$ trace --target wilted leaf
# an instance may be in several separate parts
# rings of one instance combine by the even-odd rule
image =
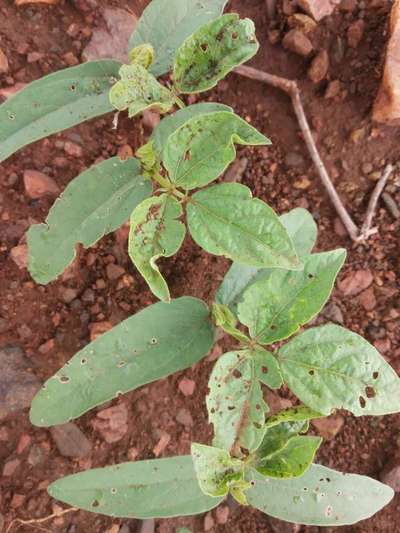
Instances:
[[[360,336],[337,325],[327,325],[307,330],[293,339],[279,350],[278,355],[284,380],[297,397],[307,405],[325,415],[329,415],[333,409],[347,409],[355,415],[380,415],[398,412],[400,403],[400,381],[396,373],[373,346]]]
[[[194,194],[187,205],[188,226],[192,236],[196,243],[208,252],[217,255],[221,255],[242,263],[255,266],[276,267],[291,269],[302,268],[289,236],[273,210],[266,204],[258,199],[253,199],[250,190],[241,184],[231,183],[226,183],[209,187]]]
[[[213,87],[232,70],[237,66],[245,62],[257,53],[259,45],[256,39],[254,23],[249,19],[240,19],[237,14],[226,14],[204,25],[184,41],[182,45],[177,51],[173,73],[174,84],[180,93],[196,93],[208,90]]]
[[[56,72],[33,82],[20,91],[0,106],[0,163],[24,146],[59,131],[64,130],[89,119],[112,111],[112,107],[109,101],[108,93],[121,65],[118,61],[101,60],[86,63],[81,65]]]
[[[75,245],[81,242],[86,247],[91,246],[104,235],[118,228],[128,219],[132,209],[152,193],[151,183],[143,178],[138,161],[132,157],[122,162],[118,157],[114,157],[91,167],[72,181],[52,207],[44,224],[33,225],[28,232],[27,237],[29,249],[29,270],[33,278],[39,283],[45,284],[57,278],[75,257]]]
[[[120,111],[128,109],[128,116],[132,117],[141,112],[147,109],[155,109],[162,113],[168,112],[173,107],[175,99],[171,92],[157,81],[144,67],[139,64],[133,64],[129,65],[123,65],[120,69],[119,74],[121,79],[114,84],[110,91],[110,101],[113,107]]]
[[[167,6],[164,0],[152,0],[143,12],[138,24],[130,40],[130,49],[141,44],[150,43],[155,51],[155,61],[151,67],[151,72],[156,76],[160,76],[168,72],[171,68],[176,51],[185,39],[203,25],[219,16],[228,0],[168,0]],[[162,20],[159,19],[162,12]]]
[[[43,389],[37,394],[32,403],[30,417],[33,424],[40,426],[48,426],[64,423],[78,417],[92,408],[147,383],[157,380],[179,370],[189,367],[202,358],[209,350],[213,343],[213,330],[209,315],[209,309],[202,301],[189,297],[182,297],[168,304],[160,302],[149,307],[125,320],[78,352],[66,365],[47,381]]]
[[[179,457],[123,463],[108,467],[94,469],[65,477],[54,482],[48,487],[49,494],[56,499],[85,510],[110,516],[142,519],[181,516],[203,513],[215,507],[221,502],[222,498],[212,498],[204,494],[200,489],[194,469],[191,456],[179,456]]]
[[[168,171],[171,180],[176,186],[189,190],[207,185],[218,177],[236,157],[235,144],[246,145],[265,145],[270,144],[269,140],[237,115],[226,111],[217,111],[217,112],[196,116],[187,121],[173,133],[169,136],[163,152],[163,163]]]
[[[183,214],[182,207],[175,198],[165,193],[160,196],[149,198],[136,207],[131,216],[131,226],[128,250],[131,258],[135,265],[143,276],[154,294],[160,299],[166,301],[170,299],[169,289],[156,264],[157,259],[174,255],[179,249],[184,239],[186,231],[184,224],[177,219]]]

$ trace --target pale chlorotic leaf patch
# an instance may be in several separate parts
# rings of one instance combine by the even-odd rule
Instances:
[[[133,262],[145,279],[154,294],[163,301],[170,301],[170,296],[168,287],[158,268],[156,262],[160,257],[169,257],[175,254],[181,246],[185,236],[186,230],[185,225],[177,219],[183,214],[182,207],[175,198],[167,194],[162,194],[161,196],[149,198],[136,207],[131,216],[131,226],[129,238],[128,252]]]
[[[128,219],[132,209],[151,194],[152,186],[142,175],[139,162],[133,158],[122,161],[116,156],[89,168],[72,181],[52,207],[44,224],[33,225],[28,231],[27,238],[29,253],[29,270],[33,278],[39,283],[45,284],[57,278],[73,260],[75,256],[75,247],[79,242],[86,248],[93,245],[106,234],[115,230]]]
[[[206,496],[201,490],[198,483],[191,456],[180,456],[176,457],[139,461],[119,464],[103,468],[98,468],[67,476],[50,484],[48,490],[50,496],[70,505],[95,513],[114,517],[143,519],[152,518],[163,518],[198,514],[203,513],[215,507],[221,502],[222,498]]]
[[[244,470],[242,461],[231,457],[229,453],[225,450],[214,447],[193,443],[191,449],[194,467],[200,487],[204,494],[215,497],[219,497],[227,495],[231,487],[244,480]]]
[[[312,464],[302,477],[287,479],[275,479],[266,477],[252,469],[248,472],[247,477],[252,486],[246,493],[250,505],[273,517],[290,522],[300,524],[322,526],[335,526],[353,524],[361,520],[366,519],[373,515],[392,500],[394,493],[390,487],[368,477],[354,474],[346,474],[318,465]]]
[[[278,355],[283,378],[295,395],[308,406],[328,416],[333,409],[346,409],[356,416],[367,415],[382,415],[398,412],[400,403],[400,380],[396,373],[373,346],[357,334],[337,325],[330,324],[324,326],[312,328],[300,334],[280,349]]]
[[[101,60],[87,63],[53,73],[31,83],[0,106],[0,163],[19,149],[33,142],[95,117],[109,112],[113,109],[109,101],[108,93],[118,74],[121,63],[111,60]]]
[[[222,304],[227,305],[237,315],[237,306],[245,290],[254,283],[270,276],[275,270],[249,266],[234,262],[226,274],[217,292],[216,298],[216,302]],[[313,218],[309,212],[302,208],[295,208],[289,212],[280,216],[279,219],[287,231],[293,243],[295,249],[298,256],[302,257],[310,253],[316,241],[317,233],[316,225]]]
[[[163,152],[163,163],[168,171],[171,181],[177,186],[187,190],[203,187],[217,178],[236,157],[235,144],[244,145],[268,145],[271,141],[234,113],[226,111],[217,111],[191,118],[169,136]]]
[[[226,183],[212,186],[197,192],[191,198],[187,206],[187,219],[190,232],[196,243],[209,253],[223,256],[248,265],[292,269],[300,269],[301,265],[289,236],[273,210],[265,203],[258,199],[253,199],[250,190],[241,184],[233,183]]]
[[[148,70],[154,60],[154,50],[152,46],[148,44],[142,44],[130,50],[129,55],[130,60],[132,64],[138,64],[147,70]]]
[[[153,46],[155,53],[155,60],[151,67],[151,72],[157,77],[166,73],[172,68],[173,60],[177,50],[186,38],[193,34],[200,27],[219,16],[223,11],[228,0],[152,0],[144,10],[136,28],[131,37],[129,43],[130,49],[142,44],[149,43]]]
[[[270,344],[289,337],[320,312],[329,298],[337,275],[343,264],[347,253],[343,248],[333,251],[309,255],[303,259],[304,267],[303,271],[295,271],[275,270],[268,276],[254,283],[246,289],[238,306],[238,317],[241,323],[247,326],[252,337],[262,344]]]
[[[196,93],[208,90],[213,87],[231,71],[237,66],[245,62],[255,55],[259,47],[255,34],[254,23],[249,19],[240,19],[237,14],[226,14],[206,24],[186,39],[177,52],[173,72],[174,85],[180,93]]]
[[[165,114],[173,107],[175,100],[171,92],[157,81],[155,77],[146,70],[142,65],[136,63],[129,65],[123,65],[119,72],[120,80],[115,83],[110,91],[110,104],[119,111],[127,110],[130,118],[147,109],[153,109]]]
[[[64,423],[76,418],[96,406],[113,399],[124,393],[188,367],[200,360],[210,349],[214,341],[214,333],[210,318],[210,311],[202,301],[191,297],[184,297],[174,300],[169,304],[160,302],[149,307],[125,320],[78,352],[67,364],[48,380],[32,401],[30,416],[32,424],[39,426],[49,426]]]

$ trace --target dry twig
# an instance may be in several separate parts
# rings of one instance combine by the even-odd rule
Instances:
[[[49,531],[42,528],[38,525],[54,518],[57,518],[68,513],[77,511],[80,509],[73,507],[67,509],[56,512],[43,518],[37,519],[24,520],[19,518],[12,520],[4,533],[9,533],[15,524],[20,524],[18,525],[36,526],[40,529],[44,531]]]
[[[240,66],[235,69],[236,73],[248,78],[266,83],[285,92],[290,96],[295,113],[306,145],[322,182],[343,224],[353,241],[358,241],[363,240],[373,233],[377,233],[375,229],[371,229],[372,219],[375,212],[377,202],[380,195],[392,170],[392,167],[386,178],[382,177],[374,191],[367,212],[367,218],[360,232],[357,226],[352,219],[337,193],[324,164],[320,156],[309,125],[301,100],[300,91],[296,82],[291,80],[270,74],[251,67],[244,66]],[[379,183],[383,186],[378,188]]]

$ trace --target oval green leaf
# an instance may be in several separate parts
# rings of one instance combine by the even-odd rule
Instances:
[[[199,93],[210,89],[236,67],[248,60],[257,53],[259,46],[255,34],[254,23],[249,19],[240,19],[238,14],[226,14],[204,25],[184,41],[176,54],[173,75],[174,85],[180,93]]]
[[[369,415],[380,415],[398,412],[400,407],[400,380],[396,373],[373,346],[360,336],[342,327],[332,324],[306,330],[281,348],[278,353],[282,374],[285,381],[296,396],[309,407],[328,416],[333,409],[347,409],[356,416]]]
[[[394,494],[391,488],[371,478],[354,474],[344,474],[319,465],[313,464],[302,477],[285,480],[281,480],[265,477],[253,470],[248,473],[247,479],[252,482],[252,486],[246,493],[249,504],[267,514],[279,519],[299,524],[323,526],[336,526],[352,524],[370,517],[390,502]]]
[[[257,451],[257,456],[260,460],[268,458],[280,451],[288,444],[290,440],[299,435],[299,433],[306,433],[309,428],[309,424],[308,420],[302,420],[298,421],[287,421],[281,422],[272,426],[265,424],[265,434],[262,442]]]
[[[195,117],[187,121],[173,133],[169,136],[163,152],[163,163],[168,171],[171,181],[179,187],[188,190],[204,186],[216,179],[236,157],[235,144],[246,145],[266,145],[271,143],[268,139],[245,121],[233,113],[224,110]]]
[[[186,38],[209,21],[214,19],[222,13],[228,0],[167,0],[152,0],[144,10],[138,24],[129,41],[130,49],[145,43],[150,43],[155,51],[155,59],[150,69],[153,74],[158,77],[166,73],[171,69],[176,51]],[[162,12],[162,21],[159,20]]]
[[[213,343],[214,334],[209,315],[209,308],[200,300],[188,296],[174,300],[168,304],[161,302],[150,306],[122,322],[78,352],[70,361],[45,383],[44,387],[35,397],[32,402],[30,416],[32,423],[38,426],[48,426],[65,423],[81,415],[92,408],[129,391],[188,367],[200,360],[209,350]]]
[[[133,158],[122,161],[116,156],[90,168],[81,174],[70,183],[51,209],[45,223],[33,225],[27,233],[27,239],[29,251],[29,271],[36,282],[45,284],[57,278],[73,260],[75,256],[75,246],[80,242],[87,248],[95,243],[106,234],[115,230],[128,219],[133,207],[150,195],[152,190],[151,182],[144,179],[138,161]]]
[[[183,214],[182,207],[175,198],[165,193],[160,196],[149,198],[136,207],[132,214],[128,251],[133,262],[145,279],[153,293],[160,299],[164,301],[170,301],[170,295],[167,283],[159,271],[155,261],[161,257],[169,257],[175,254],[181,246],[185,236],[186,230],[185,225],[177,219]]]
[[[118,71],[121,65],[118,61],[101,60],[86,63],[59,71],[34,81],[0,106],[0,163],[21,148],[35,141],[71,127],[92,118],[109,112],[113,110],[108,97],[109,90],[118,75]]]
[[[98,468],[65,477],[54,482],[48,487],[49,494],[56,499],[73,506],[92,512],[109,516],[143,519],[150,518],[163,518],[198,514],[203,513],[215,507],[221,502],[222,498],[209,497],[202,492],[198,483],[191,456],[178,456],[178,457],[139,461],[120,464],[104,468]]]
[[[237,305],[246,289],[256,282],[268,277],[274,271],[269,269],[265,269],[243,265],[239,263],[233,263],[227,272],[216,294],[216,302],[222,304],[227,305],[236,315],[237,311]],[[310,253],[316,241],[317,235],[317,228],[312,216],[307,210],[300,208],[296,208],[278,218],[287,231],[292,241],[298,256],[302,257]]]
[[[252,337],[262,344],[270,344],[289,337],[320,312],[329,298],[337,275],[343,264],[347,253],[343,248],[328,252],[309,255],[303,259],[304,267],[303,271],[296,271],[274,270],[266,277],[254,283],[246,289],[237,307],[238,317],[241,323],[247,326]]]
[[[119,71],[119,75],[121,79],[114,84],[110,91],[110,102],[117,110],[122,111],[127,110],[130,118],[147,109],[155,109],[162,113],[168,112],[174,105],[175,99],[172,93],[165,87],[160,84],[153,75],[148,72],[141,64],[122,65]]]
[[[241,184],[231,183],[226,183],[209,187],[194,194],[187,205],[188,225],[191,234],[196,243],[209,253],[224,256],[247,265],[279,268],[297,269],[301,266],[290,238],[274,211],[266,204],[258,199],[253,199],[250,190]]]

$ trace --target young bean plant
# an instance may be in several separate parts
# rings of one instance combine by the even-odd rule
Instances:
[[[238,183],[214,183],[236,157],[236,145],[268,145],[270,141],[225,104],[206,102],[185,107],[184,95],[211,90],[228,73],[258,52],[253,22],[233,14],[222,15],[226,0],[153,0],[144,11],[130,42],[129,65],[112,60],[93,61],[57,72],[34,82],[0,106],[0,161],[5,159],[24,145],[112,110],[134,116],[150,108],[169,115],[162,119],[145,145],[125,161],[115,157],[95,165],[73,180],[51,209],[45,223],[32,226],[27,234],[30,274],[42,285],[56,279],[73,260],[77,243],[87,248],[130,218],[129,255],[155,296],[161,301],[128,318],[83,348],[44,385],[31,404],[31,423],[44,427],[66,423],[99,405],[134,389],[194,365],[210,351],[219,327],[231,338],[231,350],[217,360],[210,377],[206,406],[214,431],[213,444],[192,443],[191,455],[125,463],[68,476],[49,485],[51,496],[80,508],[110,516],[142,518],[199,514],[215,507],[229,494],[243,505],[250,505],[274,517],[297,523],[330,526],[355,523],[374,514],[393,498],[393,489],[373,479],[355,474],[343,474],[313,462],[322,439],[308,434],[310,421],[344,408],[356,416],[389,414],[400,410],[400,381],[393,369],[365,339],[336,324],[301,329],[323,309],[347,254],[344,249],[312,254],[318,230],[311,216],[305,209],[295,209],[279,217],[265,202],[253,197],[249,189]],[[190,296],[172,299],[156,260],[174,255],[181,246],[187,232],[184,220],[194,241],[207,252],[233,260],[210,309],[206,303]],[[278,389],[285,384],[299,400],[296,406],[274,413],[264,399],[264,388]],[[156,79],[172,71],[169,83]]]

